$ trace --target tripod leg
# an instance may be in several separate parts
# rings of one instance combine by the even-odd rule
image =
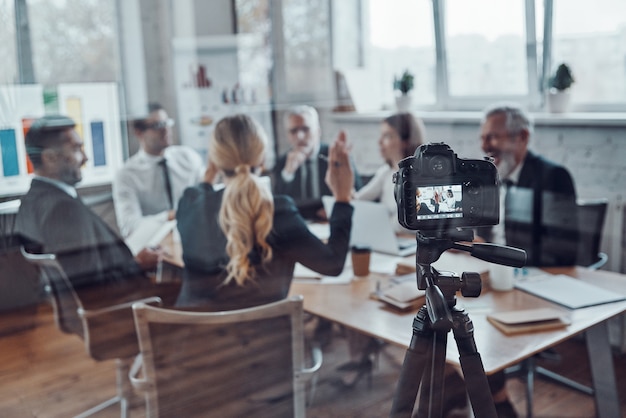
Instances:
[[[468,315],[462,310],[455,309],[452,311],[453,321],[453,331],[459,354],[459,358],[473,412],[475,417],[496,418],[497,414],[487,378],[485,374],[481,358],[478,352],[473,335],[473,325]]]
[[[412,414],[418,390],[432,355],[432,350],[434,333],[430,327],[427,310],[424,305],[418,312],[413,322],[413,335],[408,349],[407,349],[393,400],[392,409],[390,415],[393,418],[410,418]]]
[[[423,375],[417,413],[413,416],[417,418],[434,417],[441,417],[443,413],[444,375],[445,368],[447,337],[447,332],[443,331],[435,331],[433,342],[432,354],[430,364],[428,364]]]

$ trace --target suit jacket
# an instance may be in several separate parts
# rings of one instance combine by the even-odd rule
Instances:
[[[280,300],[287,297],[296,261],[324,275],[337,275],[342,272],[349,246],[353,207],[344,203],[337,203],[330,218],[331,234],[327,244],[323,243],[309,231],[304,220],[300,215],[292,199],[286,196],[274,196],[274,207],[273,228],[267,240],[272,249],[272,261],[261,266],[258,254],[253,251],[249,256],[253,264],[257,264],[255,279],[242,286],[232,282],[227,285],[222,284],[225,277],[225,267],[229,260],[226,250],[226,239],[220,227],[218,218],[224,190],[215,191],[210,184],[204,183],[187,189],[180,200],[177,214],[178,228],[180,232],[185,270],[181,292],[176,305],[183,306],[206,306],[213,310],[243,308]]]
[[[567,169],[529,151],[525,159],[518,183],[513,190],[509,190],[505,204],[505,236],[507,245],[523,249],[527,252],[527,266],[568,266],[576,264],[578,232],[576,192],[572,178]],[[492,232],[483,230],[478,233],[489,242]],[[519,197],[514,200],[508,198],[508,194]]]
[[[54,185],[37,179],[33,179],[30,189],[21,199],[21,205],[16,219],[15,230],[24,245],[41,252],[54,253],[80,297],[88,299],[93,296],[87,296],[88,291],[96,285],[100,288],[105,285],[114,288],[125,294],[127,289],[125,282],[131,280],[148,284],[148,280],[135,261],[131,252],[119,236],[78,198],[74,198]]]
[[[305,219],[315,219],[317,211],[323,207],[321,196],[332,195],[332,194],[325,181],[325,177],[328,166],[327,159],[317,158],[312,162],[317,163],[317,177],[315,180],[319,186],[320,197],[313,197],[310,190],[303,190],[301,188],[303,171],[302,166],[296,170],[294,179],[290,182],[286,182],[283,178],[281,174],[285,166],[288,154],[284,153],[277,161],[273,169],[273,190],[275,195],[286,195],[293,198],[300,212]],[[355,178],[354,186],[356,190],[360,189],[362,184],[360,177],[353,162],[351,162]],[[328,156],[329,148],[327,144],[320,144],[319,155]]]

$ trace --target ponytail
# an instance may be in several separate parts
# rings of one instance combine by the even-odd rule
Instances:
[[[227,239],[226,251],[229,257],[229,261],[226,267],[227,275],[224,284],[234,281],[241,286],[248,280],[253,279],[256,266],[251,260],[251,254],[258,254],[262,264],[272,259],[272,249],[267,242],[267,238],[273,227],[273,219],[274,207],[272,194],[251,171],[253,167],[259,166],[263,158],[264,146],[264,133],[254,121],[245,115],[236,115],[223,119],[217,124],[210,150],[211,159],[230,179],[228,185],[225,189],[219,216],[220,226]]]

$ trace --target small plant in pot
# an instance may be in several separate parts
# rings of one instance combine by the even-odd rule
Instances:
[[[571,99],[570,90],[571,85],[575,82],[571,70],[567,64],[563,63],[558,66],[558,67],[554,75],[548,80],[549,89],[547,101],[549,110],[553,113],[562,113],[567,111]]]
[[[411,97],[409,93],[413,89],[414,85],[414,75],[406,69],[400,77],[394,77],[393,87],[395,91],[396,90],[400,91],[400,95],[396,97],[396,105],[399,112],[405,112],[409,110],[411,105]]]

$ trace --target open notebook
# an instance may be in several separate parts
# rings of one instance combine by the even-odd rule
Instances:
[[[416,239],[412,237],[404,238],[397,237],[395,233],[394,226],[392,222],[387,209],[383,204],[375,202],[353,200],[351,203],[354,208],[350,245],[368,246],[374,251],[393,255],[404,256],[410,255],[415,253],[417,249]],[[334,204],[334,198],[330,196],[323,196],[322,199],[326,213],[330,215]]]

